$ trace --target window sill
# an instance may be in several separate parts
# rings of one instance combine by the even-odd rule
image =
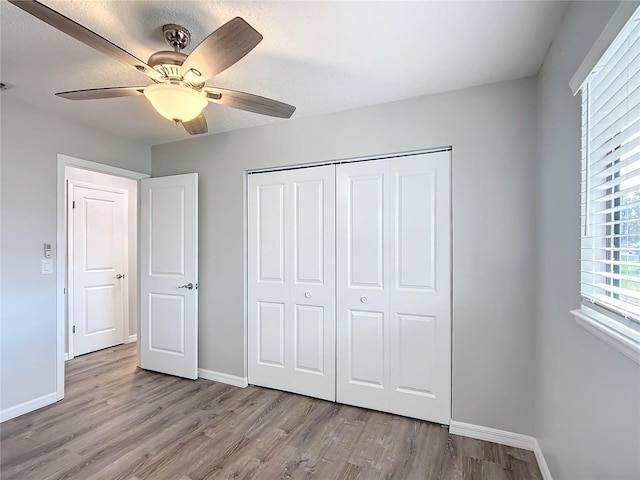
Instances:
[[[579,309],[570,311],[575,317],[577,324],[636,362],[640,365],[640,327],[628,326],[603,314],[584,306]]]

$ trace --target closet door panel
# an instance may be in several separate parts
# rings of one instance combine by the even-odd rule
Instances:
[[[394,249],[395,258],[394,279],[394,287],[396,291],[403,291],[412,292],[433,290],[434,286],[436,234],[435,196],[436,190],[436,175],[434,170],[424,172],[403,174],[396,171],[393,191],[395,236]]]
[[[392,322],[390,341],[390,401],[394,412],[445,424],[450,422],[451,384],[450,369],[451,317],[450,193],[449,151],[393,159],[389,164],[391,183],[390,187],[391,273],[389,305]]]
[[[349,310],[347,322],[348,342],[349,355],[347,361],[347,379],[350,384],[383,389],[385,384],[384,375],[385,371],[384,364],[384,312],[362,311]]]
[[[348,280],[349,287],[354,289],[363,288],[384,289],[383,277],[385,273],[383,267],[384,257],[383,250],[385,246],[384,236],[385,232],[384,225],[385,200],[384,189],[384,174],[377,172],[372,175],[352,175],[347,178],[347,223],[345,232],[347,236],[347,255],[349,262],[347,266]]]
[[[287,328],[289,321],[289,290],[290,280],[288,272],[289,262],[286,254],[289,247],[286,232],[286,209],[288,201],[286,176],[275,172],[258,175],[251,175],[248,179],[248,321],[248,372],[251,383],[263,386],[285,389],[289,381],[287,370],[289,369],[287,343],[289,339]]]
[[[298,305],[295,307],[294,322],[294,359],[293,364],[295,369],[299,372],[304,372],[321,375],[325,374],[326,370],[324,363],[324,324],[325,318],[323,306],[314,306]]]
[[[427,315],[419,315],[398,314],[394,315],[394,324],[392,329],[396,334],[396,342],[390,349],[397,355],[394,373],[394,386],[397,392],[422,396],[433,396],[432,377],[434,361],[435,343],[435,317]]]
[[[257,214],[255,219],[257,232],[257,282],[262,283],[271,283],[283,285],[285,281],[285,217],[284,213],[285,203],[285,185],[281,183],[256,186]]]
[[[292,371],[289,391],[334,401],[335,397],[335,183],[334,166],[329,165],[289,171],[291,198],[291,222],[288,232],[291,237],[291,274],[290,299],[292,323],[289,328],[292,333],[290,351]]]
[[[324,222],[325,218],[324,197],[326,185],[323,179],[313,178],[308,180],[300,179],[293,181],[294,205],[294,240],[293,245],[295,250],[294,257],[294,278],[297,284],[323,285],[325,277],[324,239],[325,227]]]
[[[337,205],[337,350],[337,398],[339,402],[383,410],[387,409],[387,394],[389,373],[388,348],[389,324],[388,320],[389,270],[388,266],[389,230],[385,223],[388,217],[388,167],[386,161],[371,161],[359,163],[339,165],[336,171]]]
[[[257,302],[257,359],[259,364],[267,366],[273,366],[283,368],[285,367],[285,350],[284,346],[285,338],[285,307],[284,303],[268,302]]]

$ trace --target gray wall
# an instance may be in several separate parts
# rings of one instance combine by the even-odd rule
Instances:
[[[36,111],[25,105],[13,104],[9,90],[2,94],[1,167],[1,298],[0,409],[4,410],[55,391],[56,351],[56,275],[40,275],[43,242],[52,243],[54,255],[56,250],[57,153],[147,173],[151,171],[151,151],[149,147],[116,137]]]
[[[525,434],[533,434],[535,270],[535,222],[535,79],[529,78],[310,118],[295,119],[274,124],[153,147],[153,176],[195,172],[200,174],[200,368],[245,377],[243,301],[243,171],[256,168],[364,156],[448,145],[453,145],[454,291],[453,419]]]
[[[555,38],[538,79],[539,222],[538,315],[536,338],[536,412],[535,431],[554,479],[640,479],[640,366],[578,326],[569,311],[579,306],[579,276],[580,216],[579,199],[580,177],[580,96],[573,96],[567,84],[617,7],[617,3],[578,3],[571,5]]]

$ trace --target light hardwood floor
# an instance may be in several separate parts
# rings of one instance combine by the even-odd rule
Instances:
[[[370,479],[542,479],[534,457],[531,452],[451,435],[443,427],[425,422],[258,387],[239,388],[204,380],[192,381],[141,370],[136,367],[134,343],[79,357],[66,364],[66,398],[56,404],[1,424],[0,471],[2,480],[77,479],[183,480],[214,479]]]

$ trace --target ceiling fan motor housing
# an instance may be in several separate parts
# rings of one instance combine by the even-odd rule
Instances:
[[[162,75],[162,82],[168,81],[174,83],[179,83],[191,86],[195,88],[201,88],[204,83],[197,75],[192,75],[190,70],[186,76],[181,67],[188,56],[180,52],[166,51],[160,51],[151,55],[147,64]]]

